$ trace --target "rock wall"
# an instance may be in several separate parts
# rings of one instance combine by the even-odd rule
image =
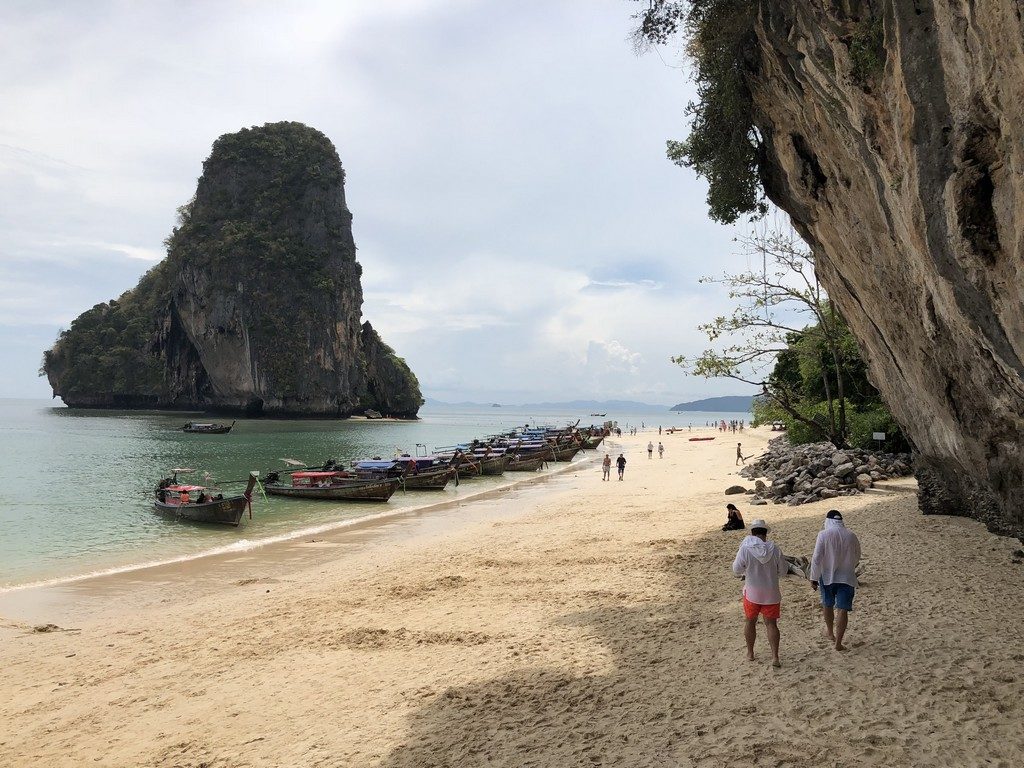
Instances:
[[[344,172],[334,147],[322,133],[297,123],[276,123],[219,137],[205,163],[194,199],[180,209],[180,223],[168,240],[168,259],[116,303],[117,314],[102,304],[81,317],[47,355],[44,366],[54,391],[70,406],[129,406],[137,399],[151,407],[202,409],[296,416],[344,416],[371,408],[384,414],[414,418],[422,401],[416,378],[370,328],[361,326],[361,277],[344,190]],[[159,360],[161,375],[143,382],[121,375],[117,361],[103,359],[94,348],[102,338],[115,347],[135,350]],[[150,333],[129,335],[127,328],[150,322]],[[98,366],[110,366],[112,375],[97,377],[88,372]]]
[[[869,365],[870,377],[917,448],[924,511],[969,514],[986,520],[993,529],[1021,532],[1024,527],[1024,302],[1024,173],[1024,9],[1018,0],[822,0],[760,0],[755,51],[750,51],[748,81],[763,143],[761,165],[767,196],[785,211],[814,250],[820,277],[853,329]]]

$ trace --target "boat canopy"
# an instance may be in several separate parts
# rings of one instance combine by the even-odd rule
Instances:
[[[185,492],[201,491],[206,490],[205,487],[193,485],[172,485],[165,488],[164,490],[180,493]]]
[[[353,466],[357,469],[388,470],[394,468],[398,462],[390,460],[365,460],[356,462]],[[404,459],[402,463],[408,463]]]
[[[342,473],[335,471],[303,471],[301,472],[296,472],[292,473],[292,478],[304,478],[319,479],[333,477]]]

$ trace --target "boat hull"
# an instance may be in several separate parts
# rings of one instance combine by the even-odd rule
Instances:
[[[338,501],[387,501],[395,492],[401,481],[397,478],[378,481],[358,481],[348,484],[323,487],[301,487],[279,484],[267,484],[264,488],[267,494],[296,498]]]
[[[446,467],[442,470],[429,472],[421,472],[417,474],[410,474],[403,477],[402,482],[405,490],[444,490],[450,481],[455,478],[456,472],[455,467]]]
[[[511,457],[503,455],[484,458],[480,460],[481,472],[484,475],[501,475],[505,470]]]
[[[560,462],[569,462],[581,450],[579,445],[575,444],[567,446],[559,447],[554,448],[554,460]]]
[[[191,503],[187,504],[170,504],[158,501],[154,501],[154,507],[159,514],[193,522],[238,526],[246,508],[246,499],[242,497],[233,497],[226,499],[200,504]]]
[[[511,460],[506,467],[506,471],[519,472],[534,472],[540,470],[547,459],[547,454],[538,454],[540,455],[525,456],[517,460]]]

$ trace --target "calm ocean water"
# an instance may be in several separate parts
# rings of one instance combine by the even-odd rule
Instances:
[[[497,408],[475,409],[441,405],[424,408],[419,422],[239,420],[230,435],[215,436],[182,434],[180,426],[195,414],[79,410],[57,407],[46,401],[0,400],[0,589],[217,551],[248,548],[271,539],[308,534],[320,526],[335,525],[375,514],[452,499],[507,483],[522,476],[474,479],[440,493],[396,493],[387,504],[312,502],[271,497],[254,499],[252,520],[246,519],[239,528],[198,526],[166,519],[152,511],[152,487],[171,467],[197,467],[219,481],[243,480],[250,470],[284,469],[283,457],[317,464],[330,457],[344,461],[376,455],[390,457],[398,447],[411,453],[422,443],[428,450],[530,423],[562,425],[580,418],[583,425],[603,420],[585,413]],[[692,413],[676,414],[665,411],[650,413],[607,413],[625,429],[629,425],[666,426],[701,426],[713,419],[747,418],[746,414]],[[203,485],[199,472],[188,477]]]

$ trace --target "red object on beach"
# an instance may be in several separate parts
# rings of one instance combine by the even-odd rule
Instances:
[[[693,442],[698,441],[708,441],[713,440],[716,438],[712,436],[713,437],[695,437],[689,438],[689,441]]]

